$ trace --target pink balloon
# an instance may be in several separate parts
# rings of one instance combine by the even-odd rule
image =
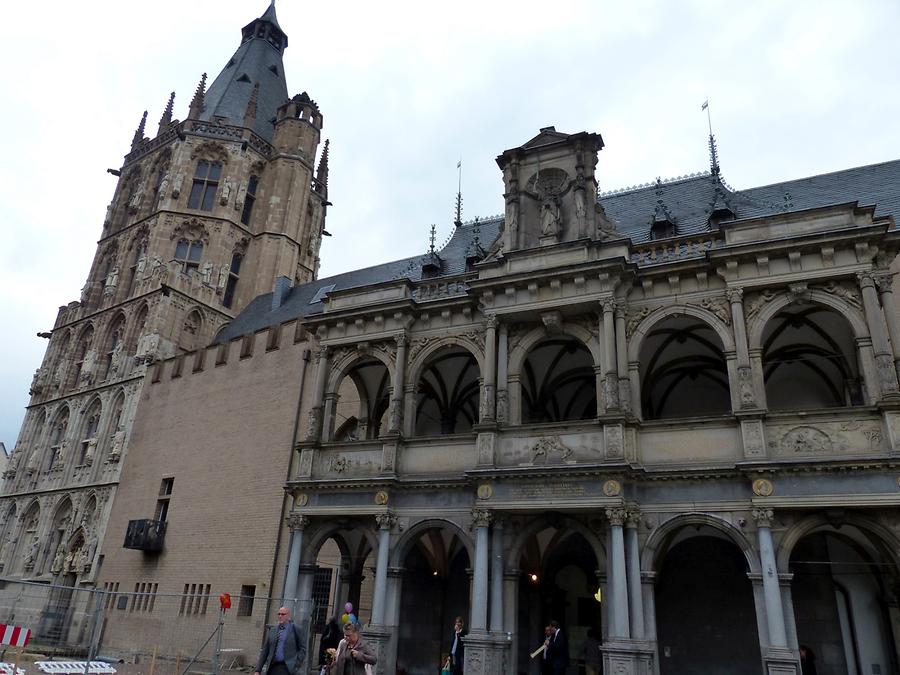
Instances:
[[[353,605],[351,602],[347,602],[344,607],[346,612],[348,613],[352,613],[353,609]]]

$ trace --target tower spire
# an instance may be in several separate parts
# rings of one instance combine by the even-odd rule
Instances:
[[[243,122],[243,127],[252,127],[257,115],[259,88],[259,84],[257,81],[254,86],[247,104]]]
[[[710,170],[713,176],[718,177],[720,173],[720,167],[718,159],[716,143],[711,124],[711,115],[708,97],[701,107],[702,112],[704,110],[707,112],[709,135]]]
[[[204,107],[207,75],[204,71],[193,98],[190,104],[189,117],[193,119],[198,119],[203,111]]]
[[[175,91],[171,92],[171,93],[164,111],[160,119],[157,135],[161,134],[168,126],[172,120]]]
[[[329,149],[330,140],[326,138],[323,150],[317,169],[316,178],[324,191],[325,198],[327,199],[328,173]]]
[[[137,128],[133,137],[132,144],[132,148],[134,148],[143,140],[145,131],[146,123],[148,112],[145,110],[143,113],[141,120]]]
[[[458,229],[462,224],[461,216],[462,212],[461,180],[461,159],[457,162],[458,176],[458,189],[456,198],[455,217],[454,224]]]

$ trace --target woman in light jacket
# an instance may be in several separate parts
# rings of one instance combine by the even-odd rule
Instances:
[[[329,671],[330,675],[366,675],[366,665],[373,665],[378,661],[370,647],[360,638],[358,626],[354,623],[347,623],[344,627],[344,637],[338,646],[334,661]]]

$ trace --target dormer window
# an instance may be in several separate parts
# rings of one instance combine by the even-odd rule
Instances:
[[[674,237],[676,233],[675,224],[668,220],[659,220],[652,223],[651,227],[650,238],[653,240],[664,239]]]
[[[736,214],[728,208],[716,208],[710,215],[708,222],[710,229],[718,229],[721,223],[733,220],[736,218]]]

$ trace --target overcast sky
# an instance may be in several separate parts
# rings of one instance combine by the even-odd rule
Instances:
[[[606,144],[597,170],[601,190],[619,188],[708,169],[707,120],[699,107],[708,96],[725,179],[737,189],[900,158],[900,70],[894,41],[900,18],[897,0],[728,2],[723,0],[574,1],[330,2],[279,0],[276,12],[290,42],[284,58],[290,94],[307,91],[324,112],[324,136],[331,139],[328,229],[334,236],[322,248],[322,276],[424,252],[432,222],[441,241],[451,232],[457,160],[463,161],[464,220],[502,212],[502,181],[494,159],[502,150],[523,144],[545,125],[570,133],[585,130],[601,133]],[[51,329],[59,306],[79,297],[116,181],[105,169],[119,168],[143,110],[149,110],[148,130],[153,133],[170,91],[176,90],[176,117],[182,120],[202,71],[212,80],[239,45],[241,27],[264,12],[268,0],[157,0],[151,3],[49,0],[6,4],[0,54],[0,119],[3,123],[3,157],[0,169],[0,439],[11,451],[28,401],[27,389],[47,344],[34,334]]]

